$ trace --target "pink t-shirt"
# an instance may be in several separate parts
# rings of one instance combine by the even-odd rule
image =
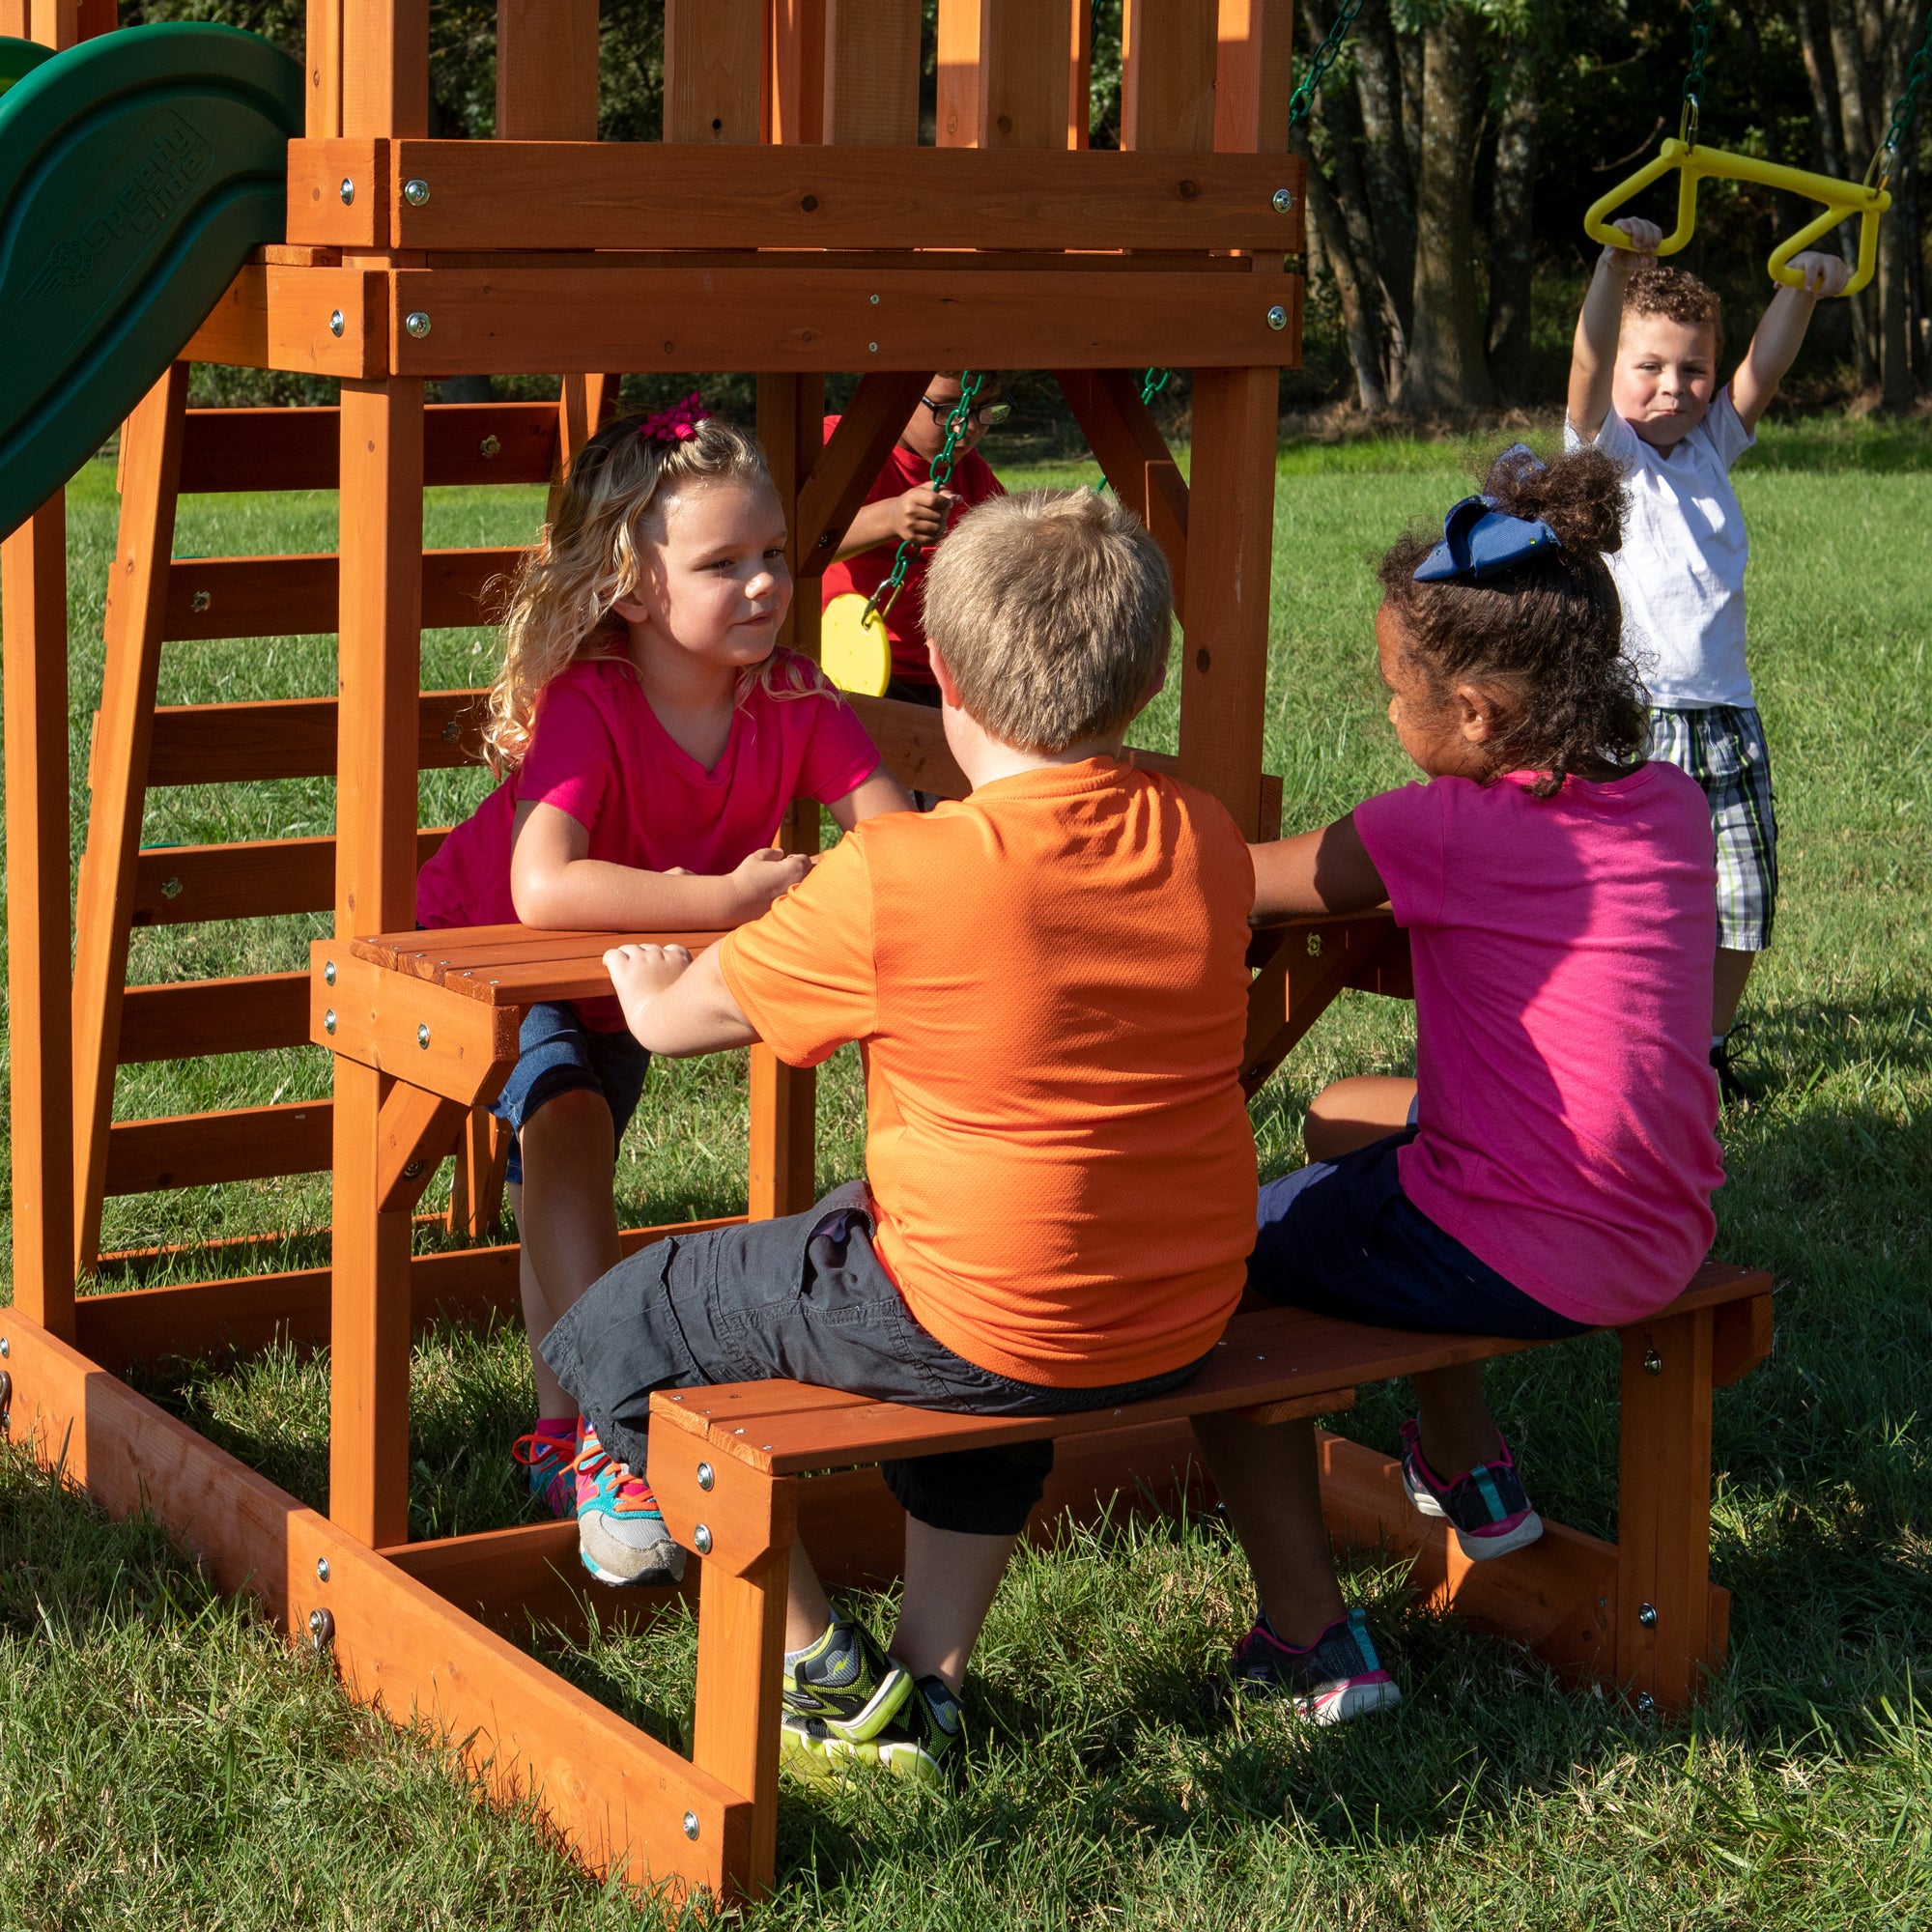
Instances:
[[[1411,942],[1416,994],[1419,1134],[1398,1156],[1403,1189],[1419,1210],[1525,1293],[1572,1320],[1609,1326],[1642,1319],[1683,1292],[1716,1233],[1709,1198],[1724,1178],[1716,1135],[1718,1094],[1708,1051],[1715,918],[1715,849],[1708,805],[1694,780],[1657,761],[1611,782],[1568,781],[1552,799],[1532,797],[1526,773],[1484,784],[1445,776],[1366,799],[1353,820]]]
[[[523,764],[458,826],[417,875],[418,924],[432,928],[516,922],[509,879],[515,806],[526,800],[554,805],[587,828],[590,858],[655,872],[680,867],[704,875],[729,872],[753,850],[773,844],[787,808],[800,797],[830,804],[848,794],[878,769],[880,753],[852,711],[828,690],[777,699],[758,686],[736,709],[724,753],[709,771],[678,745],[657,719],[627,658],[575,662],[543,691]],[[607,1031],[622,1027],[615,999],[578,1003],[584,1023]],[[784,654],[791,665],[819,679],[809,661]]]

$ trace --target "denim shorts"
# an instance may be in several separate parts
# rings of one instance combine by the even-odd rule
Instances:
[[[1249,1263],[1248,1285],[1270,1300],[1370,1325],[1428,1332],[1492,1335],[1525,1340],[1556,1340],[1591,1331],[1523,1293],[1423,1214],[1402,1191],[1396,1155],[1419,1131],[1413,1125],[1331,1162],[1315,1162],[1263,1186],[1259,1200],[1257,1243]]]
[[[641,1097],[650,1054],[628,1031],[606,1032],[584,1027],[574,1006],[548,1001],[530,1007],[522,1022],[519,1058],[491,1112],[510,1126],[513,1137],[505,1182],[518,1185],[523,1180],[520,1137],[525,1124],[541,1107],[561,1093],[582,1089],[600,1092],[611,1109],[614,1138],[620,1140]]]
[[[973,1415],[1022,1416],[1087,1411],[1147,1399],[1186,1382],[1207,1358],[1134,1383],[1097,1387],[1053,1387],[1011,1380],[961,1358],[917,1322],[872,1247],[873,1221],[863,1181],[837,1188],[808,1213],[675,1236],[639,1251],[600,1279],[556,1324],[540,1350],[607,1446],[632,1469],[644,1469],[650,1395],[656,1389],[784,1378],[882,1400]],[[1053,1466],[1053,1443],[1042,1439],[883,1463],[882,1475],[908,1514],[930,1526],[968,1534],[1011,1535],[1022,1530]]]

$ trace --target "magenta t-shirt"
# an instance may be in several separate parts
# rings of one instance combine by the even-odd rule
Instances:
[[[774,843],[785,811],[797,798],[833,803],[862,784],[880,765],[879,753],[853,712],[826,688],[799,696],[774,697],[759,686],[735,709],[725,753],[709,771],[680,746],[658,722],[628,658],[573,663],[542,693],[525,760],[449,837],[417,875],[418,924],[431,928],[515,923],[509,866],[515,808],[523,800],[547,803],[569,813],[589,831],[589,858],[654,872],[680,867],[704,875],[729,872],[752,852]],[[578,1003],[585,1023],[612,1031],[624,1024],[615,1000]],[[808,661],[782,653],[778,676],[794,667],[816,682],[819,674]]]
[[[1708,805],[1698,784],[1676,767],[1654,761],[1605,783],[1569,779],[1553,798],[1532,796],[1533,774],[1511,774],[1486,785],[1450,776],[1382,793],[1355,807],[1354,823],[1411,941],[1417,1010],[1418,1136],[1398,1154],[1402,1187],[1416,1208],[1525,1293],[1574,1321],[1609,1326],[1642,1319],[1683,1292],[1716,1233],[1709,1197],[1724,1179],[1716,1133],[1719,1093],[1709,1059],[1711,979],[1716,944],[1715,847]]]

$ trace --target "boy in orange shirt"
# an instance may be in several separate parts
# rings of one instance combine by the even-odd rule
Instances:
[[[641,1471],[651,1390],[778,1376],[969,1414],[1030,1415],[1115,1406],[1184,1383],[1214,1347],[1242,1292],[1257,1198],[1254,1147],[1237,1080],[1245,1023],[1252,865],[1236,824],[1209,797],[1122,761],[1123,730],[1159,686],[1171,634],[1169,573],[1148,533],[1111,499],[1087,492],[1002,497],[969,512],[934,558],[931,654],[949,745],[975,788],[968,799],[859,826],[766,914],[693,960],[680,948],[624,947],[605,955],[633,1034],[654,1052],[679,1057],[765,1039],[788,1064],[815,1065],[848,1040],[867,1044],[867,1173],[800,1216],[698,1234],[641,1253],[602,1279],[554,1331],[543,1352],[610,1452]],[[809,1772],[864,1760],[927,1779],[958,1749],[958,1690],[971,1649],[1053,1459],[1047,1442],[889,1463],[883,1473],[908,1514],[904,1597],[890,1654],[832,1608],[802,1548],[792,1553],[783,1693],[786,1759]],[[634,1482],[639,1544],[665,1530],[643,1483]]]

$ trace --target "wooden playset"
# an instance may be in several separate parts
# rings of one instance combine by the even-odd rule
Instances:
[[[58,495],[6,539],[4,621],[14,1198],[14,1307],[0,1313],[0,1420],[116,1512],[151,1504],[229,1589],[250,1589],[292,1638],[330,1658],[352,1694],[449,1739],[495,1792],[534,1801],[592,1867],[744,1897],[774,1882],[778,1671],[787,1548],[803,1533],[831,1583],[893,1575],[903,1522],[872,1465],[882,1456],[1033,1434],[1064,1438],[1044,1515],[1172,1493],[1188,1480],[1189,1415],[1228,1407],[1280,1419],[1348,1407],[1357,1384],[1517,1345],[1382,1333],[1280,1311],[1241,1314],[1213,1368],[1181,1393],[1126,1413],[1015,1423],[936,1415],[780,1382],[659,1397],[649,1474],[674,1533],[696,1552],[697,1679],[690,1758],[621,1720],[517,1647],[531,1627],[655,1615],[674,1593],[602,1590],[582,1576],[570,1522],[412,1543],[408,1515],[411,1336],[431,1320],[480,1320],[517,1307],[517,1249],[489,1244],[502,1152],[484,1111],[511,1066],[525,1005],[602,990],[605,934],[412,930],[420,770],[473,758],[476,693],[419,690],[422,629],[477,621],[476,592],[509,554],[424,551],[423,496],[432,483],[551,481],[615,400],[615,370],[750,371],[801,583],[790,641],[814,649],[818,576],[933,369],[1051,368],[1113,488],[1145,518],[1171,560],[1182,635],[1179,773],[1219,796],[1251,837],[1274,831],[1281,793],[1261,770],[1279,372],[1299,351],[1302,164],[1288,154],[1288,0],[1127,0],[1121,152],[1087,150],[1087,8],[1076,0],[940,0],[937,147],[918,146],[920,0],[668,0],[664,142],[596,141],[597,0],[499,0],[497,140],[428,139],[428,0],[309,0],[305,135],[288,144],[286,241],[258,250],[127,423],[85,861],[70,900],[66,560]],[[1477,1572],[1406,1506],[1393,1463],[1330,1438],[1324,1492],[1337,1536],[1415,1552],[1418,1588],[1555,1661],[1675,1710],[1724,1650],[1726,1595],[1708,1581],[1711,1395],[1769,1347],[1769,1282],[1715,1264],[1673,1309],[1623,1336],[1620,1545],[1564,1530]],[[80,1296],[106,1195],[331,1169],[330,1267]],[[262,1346],[277,1333],[330,1346],[330,1506],[318,1515],[131,1392],[118,1375],[143,1356]],[[1406,992],[1403,935],[1379,916],[1298,923],[1257,935],[1246,1082],[1257,1088],[1341,989]],[[112,1119],[118,1065],[305,1042],[333,1054],[333,1100],[154,1122]],[[337,775],[334,837],[145,852],[139,835],[149,786]],[[157,663],[170,639],[337,632],[338,695],[268,703],[158,707]],[[154,987],[126,985],[130,926],[334,909],[308,971]],[[184,491],[340,488],[337,554],[173,559],[174,506]],[[752,1049],[750,1216],[792,1212],[813,1198],[813,1080]],[[189,359],[338,376],[336,409],[207,412],[185,408]],[[931,712],[859,697],[861,713],[905,783],[963,793]],[[560,405],[424,405],[426,377],[560,372]],[[1192,368],[1192,456],[1185,481],[1140,395],[1143,364]],[[454,1154],[461,1250],[412,1257],[413,1212],[440,1162]],[[64,44],[112,10],[5,0],[41,40]],[[820,440],[826,374],[863,376],[833,441]],[[795,814],[787,837],[812,845],[816,814]]]

